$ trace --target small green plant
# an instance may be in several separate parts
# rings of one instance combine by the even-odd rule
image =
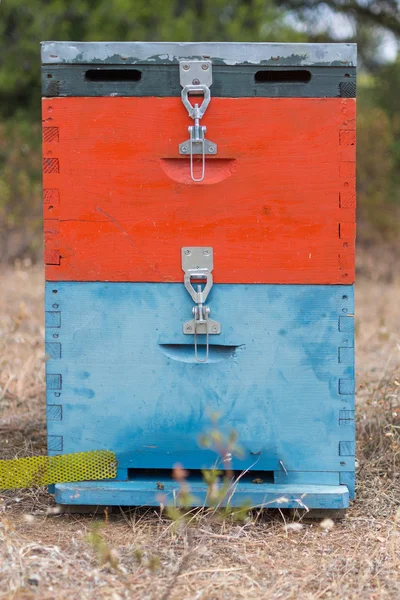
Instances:
[[[88,541],[93,550],[96,555],[99,565],[102,566],[108,565],[112,568],[117,569],[118,567],[118,561],[112,549],[110,549],[102,533],[102,529],[105,525],[101,522],[97,521],[92,524],[91,530],[88,536]]]
[[[183,521],[187,521],[189,517],[189,511],[192,506],[197,503],[197,499],[191,494],[190,487],[187,480],[188,474],[179,463],[173,467],[173,477],[179,485],[179,490],[175,499],[174,505],[168,505],[166,508],[166,515],[177,524],[179,524]]]
[[[238,442],[238,435],[235,430],[225,431],[219,426],[220,415],[214,413],[210,415],[211,427],[199,439],[199,445],[204,448],[215,452],[217,456],[216,465],[211,469],[202,469],[202,478],[207,487],[207,493],[206,500],[207,504],[212,510],[213,515],[223,519],[231,518],[240,521],[247,519],[251,504],[249,500],[236,507],[232,507],[230,503],[240,477],[236,479],[232,466],[232,457],[243,457],[243,451]],[[166,507],[166,515],[177,524],[188,521],[193,518],[190,508],[199,503],[191,492],[187,471],[180,465],[176,465],[173,470],[173,477],[179,484],[179,490],[175,498],[174,504]]]
[[[243,456],[243,450],[238,443],[238,433],[232,429],[228,432],[224,432],[220,426],[220,416],[217,412],[210,415],[211,426],[209,430],[199,437],[199,445],[204,448],[212,450],[218,455],[220,464],[227,476],[233,476],[232,467],[232,456],[239,457],[239,458]]]
[[[235,474],[232,468],[232,457],[243,458],[243,450],[238,442],[238,435],[236,431],[232,429],[226,432],[221,429],[219,423],[220,415],[214,412],[211,416],[211,428],[204,434],[199,439],[200,446],[213,451],[217,454],[218,458],[217,468],[210,470],[203,470],[203,480],[207,484],[208,490],[207,498],[210,505],[218,510],[218,515],[222,518],[232,517],[236,520],[243,520],[247,518],[251,502],[244,502],[241,506],[233,508],[230,504],[231,499],[235,491],[238,478],[235,478]]]
[[[159,556],[152,554],[146,557],[145,554],[141,548],[135,548],[133,551],[133,556],[137,564],[151,571],[152,572],[156,572],[160,567],[160,560]]]

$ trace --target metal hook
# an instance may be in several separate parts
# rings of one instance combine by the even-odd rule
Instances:
[[[193,311],[195,323],[201,322],[206,324],[206,354],[204,360],[200,360],[198,352],[197,335],[197,329],[196,324],[194,330],[194,341],[195,357],[196,361],[200,363],[204,363],[208,361],[209,351],[209,334],[207,325],[208,315],[211,310],[207,307],[203,307],[203,304],[193,308]],[[198,286],[198,291],[201,292],[201,286]],[[199,313],[203,313],[203,319],[201,319],[201,314]]]
[[[192,181],[197,183],[204,181],[206,164],[205,158],[206,154],[215,155],[217,152],[217,145],[205,138],[206,127],[200,125],[200,121],[204,115],[211,99],[210,87],[212,83],[212,66],[211,61],[205,60],[184,60],[180,62],[180,82],[182,87],[181,98],[190,118],[194,119],[194,125],[189,127],[189,139],[179,144],[179,153],[187,156],[188,150],[190,154],[190,174]],[[194,155],[201,155],[201,177],[196,177],[194,171]],[[189,98],[190,95],[203,96],[202,102],[192,105]]]
[[[184,283],[185,287],[192,299],[197,304],[192,308],[193,319],[183,324],[183,333],[186,335],[194,335],[194,350],[196,362],[203,363],[208,362],[209,354],[209,335],[221,334],[221,326],[219,322],[209,318],[210,308],[204,304],[213,284],[212,276],[213,264],[213,249],[210,247],[184,247],[182,250],[182,267],[185,273],[184,278]],[[197,335],[206,335],[206,349],[205,356],[202,360],[199,355],[199,347]],[[198,282],[196,286],[193,285],[194,281]]]
[[[199,182],[203,181],[205,174],[205,140],[204,136],[206,129],[205,127],[199,127],[198,123],[194,126],[188,127],[190,136],[189,140],[190,156],[190,171],[191,177],[194,182]],[[197,179],[194,175],[193,142],[200,143],[202,151],[201,153],[202,159],[201,177]],[[195,129],[195,134],[197,129],[200,131],[200,137],[196,136],[193,140],[193,132]]]

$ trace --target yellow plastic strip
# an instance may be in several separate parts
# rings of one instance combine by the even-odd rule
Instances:
[[[106,449],[86,452],[52,456],[42,456],[22,458],[10,460],[0,460],[0,489],[8,489],[27,488],[59,483],[76,482],[90,480],[113,479],[117,476],[117,463],[115,453]]]

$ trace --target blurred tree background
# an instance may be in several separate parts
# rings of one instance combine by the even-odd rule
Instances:
[[[42,236],[41,232],[40,77],[40,57],[39,42],[43,40],[106,41],[112,40],[125,41],[139,40],[158,41],[276,41],[297,42],[356,41],[359,47],[358,110],[358,236],[362,243],[396,240],[399,232],[400,200],[400,61],[397,57],[398,40],[400,36],[400,13],[398,0],[211,0],[28,0],[0,0],[0,262],[28,256],[40,257]]]

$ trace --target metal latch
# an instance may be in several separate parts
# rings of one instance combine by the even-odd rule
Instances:
[[[194,335],[194,343],[195,357],[197,362],[207,362],[209,354],[209,335],[221,334],[221,326],[219,322],[209,318],[210,312],[210,308],[205,303],[213,284],[212,272],[213,268],[213,248],[209,247],[184,247],[182,250],[182,268],[184,272],[184,285],[193,300],[196,304],[192,310],[194,318],[184,323],[183,328],[183,333],[187,335]],[[205,358],[201,360],[198,353],[198,344],[197,335],[206,335],[206,351]]]
[[[211,98],[210,86],[212,85],[212,64],[210,60],[183,60],[179,62],[180,82],[183,89],[181,93],[182,101],[190,116],[194,121],[194,125],[188,127],[189,135],[189,139],[179,145],[179,154],[190,156],[190,172],[192,180],[196,182],[200,182],[204,179],[205,173],[205,155],[215,155],[217,152],[217,145],[205,138],[206,131],[206,127],[199,124],[210,102]],[[201,173],[200,177],[195,177],[193,155],[201,155]],[[191,96],[203,96],[201,104],[196,103],[192,105],[189,98]]]

